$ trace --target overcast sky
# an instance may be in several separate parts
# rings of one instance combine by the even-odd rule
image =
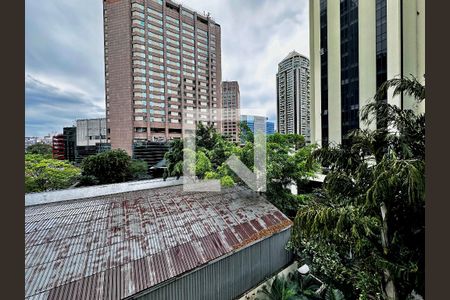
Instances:
[[[52,132],[62,132],[62,127],[72,125],[75,119],[105,117],[102,0],[26,0],[25,63],[25,104],[26,136],[42,136]],[[180,2],[198,11],[209,11],[222,30],[222,80],[238,80],[241,93],[241,107],[264,109],[269,119],[276,120],[276,80],[277,64],[293,49],[309,57],[309,37],[308,0],[184,0]]]

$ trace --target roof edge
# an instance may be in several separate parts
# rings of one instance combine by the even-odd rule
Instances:
[[[37,193],[25,194],[25,206],[30,206],[69,201],[100,196],[103,196],[121,193],[151,189],[180,185],[184,182],[182,178],[178,179],[172,177],[165,180],[161,179],[157,179],[137,181],[93,186],[76,188]]]

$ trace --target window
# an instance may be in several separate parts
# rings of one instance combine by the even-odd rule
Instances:
[[[136,133],[143,133],[147,132],[147,128],[145,127],[135,127],[134,129]]]
[[[146,98],[147,94],[144,92],[135,92],[134,91],[133,96],[136,97]]]
[[[145,53],[141,52],[133,52],[133,56],[138,57],[145,59],[146,56]]]
[[[153,48],[148,48],[148,51],[151,53],[155,53],[160,55],[163,56],[164,52],[162,50],[158,50]]]
[[[180,51],[180,49],[178,48],[173,47],[169,45],[168,45],[165,47],[169,50],[179,53]]]
[[[163,24],[164,23],[160,20],[150,15],[147,17],[148,20],[156,23],[162,26]]]
[[[145,46],[143,45],[137,44],[133,44],[133,49],[145,50]]]
[[[151,117],[150,120],[152,122],[165,122],[165,118],[157,117]]]
[[[158,107],[163,108],[165,107],[165,103],[162,103],[150,101],[150,106]]]
[[[189,30],[194,31],[194,27],[191,25],[183,22],[183,27],[186,28],[191,29]]]
[[[146,101],[140,100],[135,100],[134,103],[134,105],[141,105],[146,106]]]
[[[194,15],[193,17],[193,14],[187,11],[183,10],[182,13],[182,15],[190,18],[193,19]]]
[[[135,19],[132,20],[132,25],[136,25],[145,26],[145,22],[141,20]]]
[[[134,111],[136,113],[146,113],[146,108],[135,108]]]
[[[145,90],[146,89],[146,85],[144,84],[134,84],[134,89],[141,89]]]
[[[168,58],[173,58],[179,60],[180,59],[179,55],[175,55],[171,53],[167,52],[166,54]]]
[[[145,61],[136,59],[133,59],[133,63],[134,65],[138,65],[145,66],[146,65]]]
[[[164,30],[160,27],[156,26],[152,24],[148,24],[148,28],[162,33],[163,31]]]
[[[134,27],[133,26],[132,31],[133,33],[137,33],[144,34],[145,32],[145,30],[140,28]]]
[[[141,81],[145,82],[146,80],[146,78],[142,76],[134,76],[134,81]]]
[[[179,32],[179,27],[173,25],[169,23],[166,23],[166,27],[171,29],[177,32]]]
[[[135,116],[134,119],[136,121],[147,121],[147,116]]]
[[[194,51],[195,48],[192,46],[187,45],[183,43],[183,48],[188,49],[192,51]]]
[[[162,18],[162,12],[160,12],[152,8],[148,7],[147,10],[148,13],[155,15],[161,18]]]
[[[148,32],[148,35],[151,37],[162,41],[163,39],[162,35],[153,33],[154,32]]]
[[[149,81],[149,83],[156,84],[158,84],[164,86],[164,81],[162,80],[158,80],[150,78]]]
[[[190,38],[183,36],[182,39],[183,41],[187,41],[193,44],[194,44],[194,40],[191,38]]]
[[[161,57],[157,57],[152,55],[149,55],[149,60],[151,60],[157,62],[163,63],[164,61],[165,60]]]
[[[155,91],[157,92],[164,93],[164,87],[160,88],[158,87],[150,86],[149,89],[151,92]]]
[[[150,97],[151,99],[155,99],[164,100],[164,95],[160,95],[152,94],[151,92]]]
[[[163,43],[154,41],[152,40],[148,40],[148,44],[152,45],[153,46],[158,46],[162,48],[163,48]]]
[[[183,31],[183,34],[185,34],[189,36],[194,37],[194,33],[191,32],[183,29],[182,33]]]
[[[144,10],[144,6],[141,4],[137,3],[133,3],[132,6],[132,8],[136,8],[140,10]]]
[[[179,37],[179,34],[175,33],[171,31],[166,31],[166,33],[167,35],[177,39],[178,41]]]
[[[179,25],[179,20],[172,17],[168,15],[166,15],[166,19],[170,21],[175,23],[175,24]]]
[[[179,47],[179,41],[177,40],[173,40],[169,38],[167,38],[167,42],[169,42]]]
[[[133,42],[140,42],[145,43],[145,39],[143,37],[139,36],[133,36],[132,39]]]
[[[135,11],[132,12],[132,17],[136,17],[145,18],[145,15],[143,13]]]
[[[167,63],[175,66],[180,67],[180,63],[178,62],[174,62],[170,60],[168,60]]]

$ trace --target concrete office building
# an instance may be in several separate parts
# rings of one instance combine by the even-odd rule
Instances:
[[[354,128],[366,128],[367,126],[361,122],[359,112],[374,96],[378,87],[386,80],[396,77],[413,75],[424,83],[425,65],[425,0],[310,0],[310,39],[311,79],[312,140],[322,145],[345,142],[347,133]],[[424,103],[417,106],[412,98],[405,95],[394,96],[389,92],[385,101],[403,108],[412,108],[422,113],[425,109]],[[375,128],[377,124],[370,124],[368,128]]]
[[[106,118],[98,118],[96,119],[84,119],[76,120],[76,146],[94,146],[100,143],[107,143],[106,130]]]
[[[223,81],[222,84],[222,123],[223,128],[222,133],[228,137],[230,141],[235,142],[239,142],[239,131],[240,111],[239,113],[240,105],[240,94],[239,85],[237,81]]]
[[[137,141],[165,141],[183,136],[183,130],[193,130],[196,117],[204,122],[212,124],[221,132],[220,117],[215,116],[221,107],[221,27],[207,14],[201,14],[176,2],[167,0],[104,0],[105,72],[107,132],[112,148],[122,148],[132,155],[133,143]]]
[[[310,141],[310,91],[309,59],[293,50],[283,61],[279,63],[278,72],[276,76],[277,86],[277,118],[278,132],[282,134],[300,134],[304,136],[306,143]]]

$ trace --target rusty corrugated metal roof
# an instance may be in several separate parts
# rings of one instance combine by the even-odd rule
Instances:
[[[219,193],[204,193],[182,192],[182,185],[76,200],[25,207],[25,245],[26,249],[25,276],[26,298],[30,300],[43,299],[121,299],[135,294],[181,274],[192,270],[222,256],[291,226],[292,222],[264,198],[242,187],[226,189]]]

